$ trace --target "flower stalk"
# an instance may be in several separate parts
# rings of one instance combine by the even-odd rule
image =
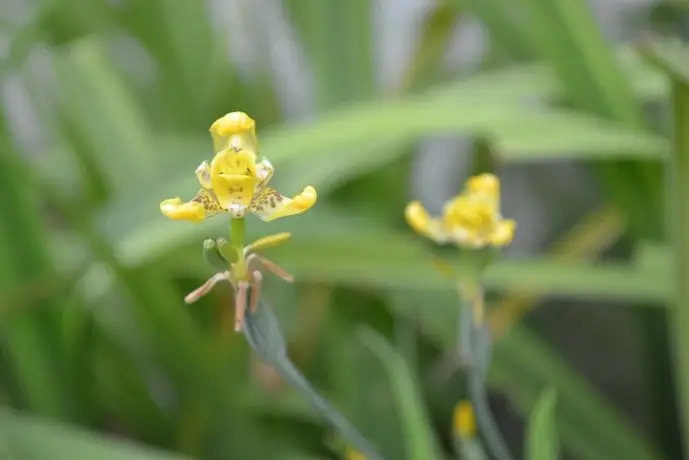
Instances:
[[[498,249],[512,243],[516,226],[515,220],[503,218],[500,209],[500,181],[494,174],[480,174],[467,180],[463,191],[444,205],[442,216],[432,218],[419,201],[411,201],[405,210],[405,216],[410,227],[420,234],[438,244],[449,244],[457,247],[461,262],[461,270],[455,271],[442,261],[435,260],[435,264],[454,280],[459,297],[459,315],[457,351],[461,363],[468,373],[469,385],[469,394],[480,433],[486,441],[487,449],[496,460],[512,460],[511,456],[494,420],[490,410],[486,388],[486,375],[490,359],[490,339],[485,322],[485,301],[481,278],[482,273],[492,260]],[[466,454],[470,459],[474,454]],[[465,406],[463,414],[467,414]]]
[[[490,361],[491,343],[488,330],[484,321],[484,296],[482,286],[477,282],[469,286],[465,284],[459,292],[460,302],[460,308],[471,313],[471,320],[468,327],[464,327],[460,333],[468,333],[470,346],[470,361],[466,367],[469,381],[469,395],[476,414],[476,420],[481,433],[485,440],[487,449],[495,460],[512,460],[512,457],[491,412],[486,385],[486,376]],[[460,345],[464,343],[460,336]]]
[[[245,228],[245,218],[231,218],[231,223],[230,238],[231,244],[237,255],[237,262],[233,266],[235,279],[240,280],[246,279],[248,274],[244,254]]]

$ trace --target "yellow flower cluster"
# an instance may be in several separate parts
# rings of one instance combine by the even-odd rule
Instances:
[[[410,202],[405,211],[405,216],[409,225],[417,232],[438,243],[452,243],[460,247],[479,249],[488,246],[500,247],[505,246],[513,240],[516,224],[514,220],[508,219],[503,219],[500,213],[500,184],[498,178],[491,174],[480,174],[469,179],[465,185],[464,191],[444,205],[442,217],[432,218],[422,204],[417,201]]]
[[[271,221],[279,218],[303,213],[314,205],[317,199],[316,190],[308,185],[301,193],[290,199],[267,185],[273,176],[274,168],[268,160],[257,156],[258,144],[255,132],[255,121],[242,111],[227,114],[214,122],[209,129],[213,142],[215,156],[210,163],[204,160],[195,171],[201,187],[190,201],[184,202],[178,197],[163,201],[160,205],[161,212],[169,218],[199,222],[216,214],[228,213],[234,218],[243,218],[248,211],[265,221]]]

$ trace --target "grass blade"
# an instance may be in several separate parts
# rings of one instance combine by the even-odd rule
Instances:
[[[166,453],[130,443],[87,433],[82,430],[51,422],[38,418],[20,414],[12,411],[0,410],[0,446],[9,446],[10,453],[15,453],[17,460],[43,460],[49,458],[53,460],[92,459],[105,460],[190,460],[186,457],[170,453]]]
[[[659,65],[668,75],[672,82],[672,102],[674,145],[674,153],[668,166],[670,180],[669,209],[673,254],[672,260],[674,280],[674,303],[672,311],[673,317],[670,324],[674,346],[674,358],[676,365],[676,386],[680,402],[683,448],[685,456],[689,455],[689,337],[686,333],[689,323],[689,252],[689,186],[688,180],[689,171],[689,46],[675,41],[669,45],[650,44],[647,52],[652,61]]]
[[[372,329],[365,329],[360,332],[360,337],[363,343],[378,357],[388,373],[393,392],[399,405],[399,411],[402,421],[402,425],[405,433],[404,440],[407,446],[407,458],[411,460],[440,460],[440,451],[434,434],[430,428],[430,421],[427,415],[414,377],[402,358],[385,339]]]
[[[555,412],[557,401],[557,392],[552,388],[547,388],[541,394],[530,415],[527,430],[528,436],[526,442],[526,451],[525,458],[532,460],[559,460],[559,446],[557,437]]]

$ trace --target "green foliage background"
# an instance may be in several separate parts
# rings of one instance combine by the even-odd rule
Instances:
[[[458,306],[450,283],[429,261],[427,246],[402,221],[412,156],[421,141],[437,135],[460,134],[476,139],[475,163],[532,164],[573,158],[594,171],[607,203],[558,237],[552,251],[494,263],[485,276],[494,306],[489,321],[497,337],[488,382],[492,392],[509,398],[516,418],[524,421],[525,452],[535,460],[556,457],[558,438],[570,458],[589,460],[680,459],[689,428],[679,422],[689,411],[689,311],[688,194],[689,116],[686,89],[688,55],[685,47],[665,41],[641,52],[631,44],[618,47],[607,43],[583,0],[455,0],[435,3],[421,19],[423,29],[398,87],[385,93],[375,84],[372,1],[286,0],[280,4],[312,71],[318,116],[308,121],[289,119],[277,95],[277,79],[269,68],[270,47],[259,28],[254,31],[251,75],[227,57],[227,28],[214,26],[211,12],[202,0],[48,0],[28,2],[26,21],[10,21],[9,4],[0,6],[0,32],[9,42],[0,78],[24,86],[38,117],[30,129],[43,144],[40,150],[19,142],[10,110],[0,113],[0,406],[0,456],[1,460],[306,459],[342,458],[344,443],[309,406],[252,356],[241,335],[233,333],[228,291],[220,289],[194,307],[183,305],[183,296],[213,273],[200,254],[203,238],[226,236],[227,222],[219,218],[197,225],[168,221],[157,210],[162,199],[195,192],[194,168],[210,155],[209,124],[227,111],[242,110],[257,120],[262,153],[276,166],[276,187],[291,195],[310,183],[319,190],[319,204],[303,216],[269,224],[249,221],[250,237],[291,230],[292,242],[271,250],[269,257],[296,275],[295,286],[269,279],[266,298],[281,320],[295,365],[390,459],[426,460],[423,445],[438,445],[452,459],[451,413],[464,391],[447,362],[455,344]],[[633,311],[645,353],[619,358],[643,361],[643,386],[652,401],[647,431],[642,432],[520,318],[542,296],[555,294],[574,298],[615,300]],[[476,15],[490,33],[490,47],[479,72],[457,76],[441,64],[456,24],[465,15]],[[674,34],[688,10],[686,2],[675,0],[648,9],[648,29]],[[49,51],[55,87],[47,89],[33,77],[31,55]],[[127,39],[143,57],[132,64],[116,47]],[[262,21],[260,8],[236,10],[242,22]],[[661,106],[670,116],[647,116],[648,105]],[[600,258],[613,244],[621,258]]]

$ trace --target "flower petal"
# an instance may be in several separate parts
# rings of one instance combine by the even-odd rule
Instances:
[[[491,245],[500,247],[505,246],[512,242],[514,235],[516,227],[516,222],[511,219],[506,219],[500,221],[496,226],[493,232],[490,237],[490,243]]]
[[[308,185],[300,194],[291,199],[284,196],[272,188],[266,187],[254,197],[251,206],[251,210],[256,216],[265,221],[271,221],[280,218],[299,214],[304,212],[313,206],[317,199],[317,194],[315,189]]]
[[[256,164],[256,175],[259,181],[256,188],[262,188],[266,186],[270,181],[274,173],[274,168],[268,159],[263,158],[260,162]]]
[[[495,199],[499,199],[500,191],[500,184],[499,179],[494,175],[489,173],[485,173],[474,176],[467,180],[465,187],[466,191],[471,194],[483,194]]]
[[[208,189],[201,189],[190,201],[184,202],[178,197],[161,202],[160,207],[162,213],[169,218],[177,220],[187,220],[193,222],[198,222],[224,211],[219,205],[212,190]]]
[[[202,187],[207,189],[211,188],[210,171],[210,166],[208,161],[203,161],[196,169],[195,173]]]
[[[432,218],[420,202],[416,201],[411,201],[405,209],[405,217],[408,223],[413,230],[422,235],[437,242],[442,243],[447,242],[450,236],[445,232],[439,219]]]
[[[194,222],[199,222],[205,219],[205,211],[201,203],[190,201],[185,203],[178,197],[175,198],[166,200],[160,203],[160,208],[161,212],[170,219],[181,220],[188,220]]]
[[[246,149],[253,151],[258,151],[258,144],[255,132],[255,121],[244,112],[233,112],[225,115],[217,120],[210,126],[209,131],[213,140],[214,150],[217,154],[234,146],[237,150]]]

